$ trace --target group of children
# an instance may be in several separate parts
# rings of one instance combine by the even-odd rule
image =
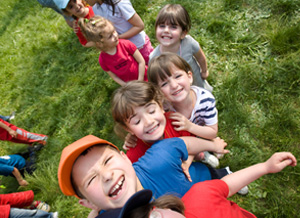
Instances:
[[[113,144],[92,135],[86,136],[63,148],[58,170],[58,177],[60,188],[65,195],[77,197],[81,205],[91,209],[90,217],[243,217],[256,217],[227,199],[237,192],[243,195],[248,193],[248,184],[265,174],[279,172],[288,165],[295,166],[297,162],[292,154],[286,152],[274,154],[269,160],[234,173],[228,168],[216,169],[219,165],[219,158],[228,152],[226,142],[218,137],[218,113],[214,96],[211,93],[213,89],[206,80],[209,75],[206,58],[198,42],[188,34],[191,28],[191,20],[185,8],[178,4],[169,4],[164,6],[157,15],[155,26],[156,38],[159,44],[154,50],[147,35],[143,30],[145,25],[128,0],[48,0],[55,3],[55,10],[64,15],[67,22],[74,30],[81,44],[86,47],[94,47],[100,50],[99,61],[100,66],[116,82],[122,86],[114,92],[111,104],[113,118],[117,125],[127,132],[123,148],[126,150],[126,154]],[[5,129],[12,141],[20,138],[20,132],[30,133],[16,127],[10,126],[0,119],[0,130]],[[58,213],[49,213],[49,217],[56,217]],[[47,1],[38,0],[41,4]]]
[[[14,120],[15,113],[13,113],[9,116],[0,116],[0,141],[7,141],[29,145],[28,151],[16,154],[12,154],[0,156],[0,175],[5,176],[13,176],[17,181],[20,186],[27,186],[28,182],[24,178],[25,172],[31,175],[35,168],[35,153],[41,149],[46,145],[48,137],[47,135],[40,134],[29,132],[10,123],[13,118]],[[31,217],[58,218],[58,212],[50,212],[50,206],[44,202],[34,200],[34,193],[31,191],[27,191],[23,192],[19,192],[8,194],[0,194],[0,217],[6,218]]]
[[[126,151],[126,155],[110,142],[91,135],[84,137],[63,149],[58,170],[59,185],[64,194],[77,197],[80,204],[91,209],[90,217],[149,217],[171,213],[170,217],[204,217],[208,215],[212,217],[256,217],[226,199],[237,192],[244,195],[248,193],[248,184],[264,174],[278,172],[288,165],[295,166],[297,161],[291,153],[277,153],[264,163],[258,164],[235,173],[231,172],[229,167],[218,169],[220,158],[229,151],[225,149],[227,143],[217,137],[218,129],[218,114],[214,97],[211,93],[213,89],[206,80],[209,75],[206,58],[198,42],[188,34],[191,28],[191,20],[185,8],[178,4],[169,4],[164,6],[157,15],[155,26],[156,38],[159,44],[154,50],[147,34],[143,31],[144,23],[133,7],[129,0],[54,0],[57,7],[67,15],[74,18],[73,28],[83,46],[96,48],[100,50],[99,63],[101,67],[116,82],[122,86],[115,91],[111,104],[113,118],[118,126],[128,132],[123,147]]]

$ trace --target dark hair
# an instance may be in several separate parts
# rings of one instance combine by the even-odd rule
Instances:
[[[111,6],[112,8],[112,10],[113,14],[112,12],[113,16],[115,12],[115,5],[119,3],[121,0],[103,0],[103,4],[104,3]]]
[[[148,218],[151,210],[155,207],[163,209],[170,209],[184,215],[185,206],[184,205],[180,198],[177,197],[172,195],[166,195],[159,197],[159,198],[152,202],[135,209],[128,213],[127,218]]]
[[[171,68],[174,66],[181,70],[185,71],[186,73],[191,72],[192,72],[192,69],[188,63],[182,58],[176,54],[174,53],[169,52],[165,52],[159,56],[155,57],[150,61],[147,72],[148,80],[148,81],[157,85],[158,85],[159,80],[162,81],[171,76],[172,75]]]
[[[157,16],[155,24],[155,31],[158,25],[168,23],[174,25],[179,25],[182,29],[182,31],[186,31],[187,34],[191,28],[191,20],[189,15],[187,11],[184,7],[179,4],[167,4],[160,10]]]

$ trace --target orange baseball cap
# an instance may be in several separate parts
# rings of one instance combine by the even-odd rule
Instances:
[[[71,182],[71,174],[74,163],[80,154],[88,148],[94,145],[101,144],[106,144],[111,146],[119,151],[118,147],[117,147],[113,144],[105,140],[104,140],[92,135],[88,135],[74,142],[63,149],[58,169],[58,180],[60,188],[63,193],[64,194],[68,196],[74,196],[80,199],[76,194]]]

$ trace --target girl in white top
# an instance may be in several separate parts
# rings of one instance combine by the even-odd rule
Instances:
[[[138,14],[137,14],[129,0],[86,0],[89,5],[93,6],[94,13],[107,19],[112,22],[115,28],[119,35],[119,39],[127,39],[134,43],[144,58],[147,65],[149,60],[149,56],[153,49],[149,38],[143,30],[144,28],[144,24],[142,20]]]

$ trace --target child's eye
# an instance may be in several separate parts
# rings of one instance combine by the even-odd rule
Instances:
[[[150,110],[149,112],[150,114],[154,114],[155,112],[155,110]]]
[[[167,84],[167,82],[163,82],[162,84],[161,82],[161,87],[165,87]]]
[[[140,122],[140,120],[138,120],[134,122],[134,125],[138,125]]]
[[[109,159],[108,157],[104,163],[105,166],[112,158],[112,156],[109,157]]]
[[[164,24],[160,24],[159,27],[161,28],[165,28],[165,25]]]
[[[175,76],[175,78],[179,78],[183,75],[179,74]]]
[[[176,25],[172,25],[171,28],[173,29],[177,29],[179,27]]]
[[[93,181],[96,177],[97,176],[94,176],[89,180],[87,185],[89,186]]]

